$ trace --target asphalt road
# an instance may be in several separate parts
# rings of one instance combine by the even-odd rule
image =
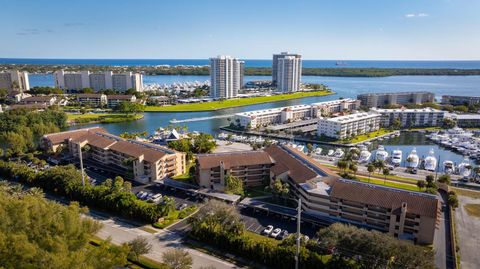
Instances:
[[[439,218],[439,222],[437,232],[436,230],[434,240],[435,260],[435,264],[436,268],[443,269],[449,269],[454,267],[452,256],[450,234],[450,216],[448,208],[446,204],[446,194],[441,194],[437,195],[441,203],[441,210]]]

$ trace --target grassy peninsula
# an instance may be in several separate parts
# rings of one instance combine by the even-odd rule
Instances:
[[[223,100],[210,102],[200,103],[186,104],[182,104],[167,106],[149,106],[145,107],[145,112],[182,112],[205,111],[210,111],[234,107],[251,105],[255,104],[271,102],[275,102],[294,99],[317,96],[323,96],[327,95],[334,94],[334,92],[327,90],[323,90],[319,91],[297,92],[296,93],[257,97],[247,98],[242,98]]]

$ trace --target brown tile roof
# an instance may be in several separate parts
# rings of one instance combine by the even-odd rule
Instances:
[[[77,143],[87,141],[88,144],[99,148],[105,149],[117,142],[115,140],[109,139],[100,135],[96,134],[96,132],[92,131],[88,131],[83,135],[79,137],[72,139],[72,142]]]
[[[342,199],[375,206],[396,210],[400,208],[404,201],[407,205],[407,212],[428,217],[436,218],[439,202],[437,198],[433,195],[402,190],[381,186],[348,180],[341,179],[334,182],[330,195],[330,196],[338,199]]]
[[[52,96],[32,96],[23,99],[22,102],[50,102],[52,98],[55,98]]]
[[[201,154],[197,155],[197,162],[201,170],[202,169],[210,169],[219,166],[222,160],[225,168],[228,169],[232,167],[254,165],[269,164],[273,164],[273,162],[267,153],[263,151],[245,151],[243,152],[220,153],[214,154]]]
[[[117,151],[130,156],[133,157],[137,158],[143,155],[144,155],[144,159],[149,162],[156,162],[167,154],[167,153],[148,148],[143,146],[122,140],[121,140],[111,146],[110,147],[111,150]]]
[[[79,98],[100,98],[104,95],[103,94],[99,94],[89,93],[91,94],[85,93],[87,94],[76,94],[76,97]]]
[[[44,138],[48,139],[54,145],[58,144],[63,143],[68,139],[76,139],[86,134],[90,131],[91,132],[106,132],[105,128],[100,127],[96,126],[98,127],[86,128],[56,133],[48,134],[44,135]]]
[[[34,104],[17,104],[9,106],[6,108],[11,110],[18,109],[44,109],[48,108],[48,104],[46,103],[38,103]]]
[[[286,151],[285,149],[279,146],[271,146],[265,149],[265,150],[272,158],[276,163],[272,170],[276,175],[286,172],[288,170],[290,178],[298,184],[306,182],[319,176],[327,178],[336,178],[337,176],[332,173],[324,167],[318,164],[310,158],[304,154],[290,148],[291,152]],[[321,173],[313,170],[309,165],[314,167],[321,171]],[[274,167],[280,165],[282,167]]]

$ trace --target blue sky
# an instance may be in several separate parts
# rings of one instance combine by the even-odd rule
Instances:
[[[77,0],[73,1],[33,0],[0,0],[0,57],[7,58],[172,58],[205,58],[221,54],[226,54],[245,59],[269,59],[272,53],[286,50],[302,54],[305,59],[310,59],[433,60],[480,60],[480,0],[299,0],[295,1],[271,0],[243,0],[237,1],[203,0],[148,1],[142,0]]]

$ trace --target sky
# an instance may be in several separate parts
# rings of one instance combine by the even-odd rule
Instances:
[[[288,51],[302,54],[304,59],[365,60],[480,60],[480,0],[474,0],[282,0],[165,0],[161,1],[133,0],[77,0],[73,1],[53,0],[0,0],[0,58],[145,59],[201,59],[223,54],[245,59],[269,59],[273,53]]]

